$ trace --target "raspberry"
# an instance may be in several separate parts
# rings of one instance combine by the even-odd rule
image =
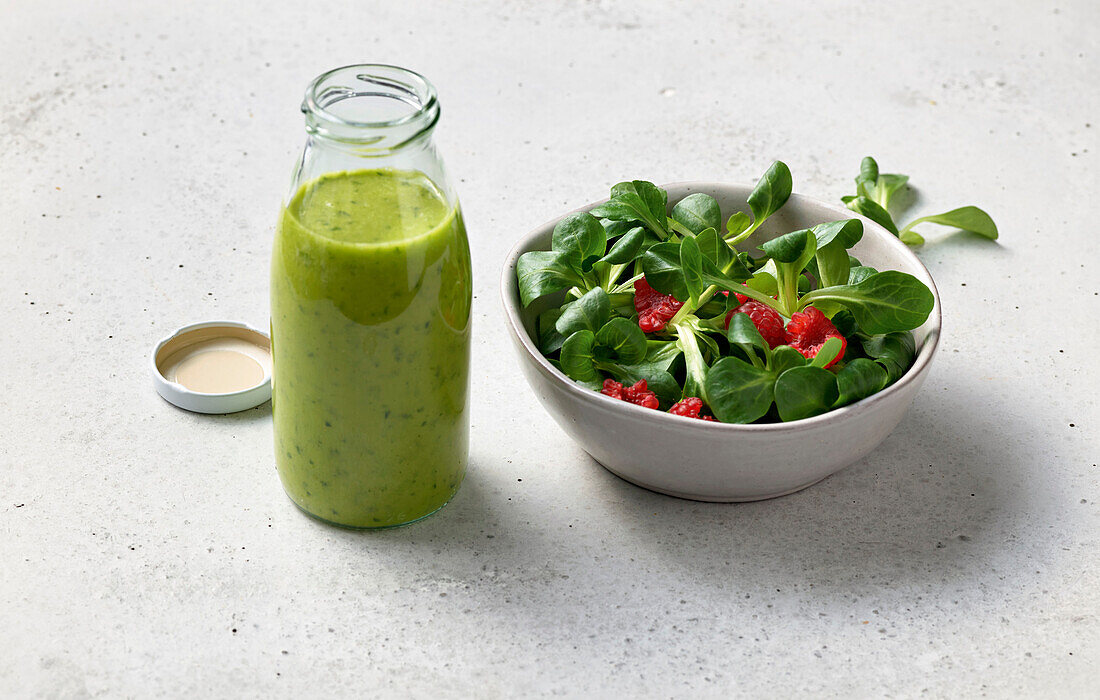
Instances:
[[[700,398],[692,397],[688,397],[678,402],[669,409],[668,413],[702,420],[715,422],[717,420],[711,416],[701,416],[700,412],[703,406],[703,402]]]
[[[635,294],[634,305],[638,315],[638,322],[640,327],[644,332],[649,333],[660,331],[664,329],[667,323],[684,304],[670,295],[662,294],[653,289],[643,277],[634,283]]]
[[[608,396],[647,408],[655,409],[659,408],[659,402],[654,392],[648,390],[646,380],[640,380],[632,386],[624,387],[621,383],[609,378],[604,381],[601,393]]]
[[[840,353],[825,368],[831,367],[843,356],[846,349],[846,340],[825,315],[813,306],[808,306],[804,311],[793,314],[786,328],[788,343],[808,359],[814,358],[820,349],[830,337],[840,338],[842,343]]]
[[[749,300],[744,302],[739,306],[727,313],[725,320],[725,327],[728,328],[734,314],[741,313],[747,314],[765,341],[773,349],[788,342],[782,316],[772,308],[760,302],[753,300]]]
[[[601,393],[610,397],[621,400],[623,399],[622,390],[623,392],[623,385],[615,380],[609,378],[604,380]]]

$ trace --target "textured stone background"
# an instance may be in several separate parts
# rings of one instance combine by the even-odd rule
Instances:
[[[266,2],[93,3],[8,0],[0,18],[0,328],[0,686],[17,695],[477,695],[756,695],[1087,694],[1100,661],[1100,487],[1096,355],[1100,309],[1097,158],[1100,6],[1093,2],[766,3],[566,2]],[[832,200],[845,194],[864,154],[914,178],[914,214],[979,203],[999,221],[1001,245],[933,230],[920,254],[940,283],[945,321],[942,351],[907,421],[868,459],[802,493],[766,503],[711,506],[654,495],[610,476],[566,438],[527,391],[506,338],[497,293],[499,266],[516,236],[626,178],[752,180],[776,157],[790,164],[799,192]],[[307,82],[326,68],[369,60],[410,66],[434,79],[445,109],[437,137],[461,192],[474,249],[476,279],[472,457],[468,479],[450,507],[415,527],[365,535],[327,528],[300,515],[283,495],[273,470],[269,407],[222,418],[186,414],[156,397],[146,355],[159,336],[188,321],[224,317],[266,323],[268,258],[273,223],[303,136],[298,105]]]

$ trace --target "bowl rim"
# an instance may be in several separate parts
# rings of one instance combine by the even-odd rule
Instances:
[[[933,277],[921,260],[905,244],[879,224],[846,208],[806,195],[792,193],[788,202],[801,202],[823,207],[836,215],[836,219],[859,219],[863,221],[865,234],[869,231],[886,241],[887,246],[923,270],[934,299],[934,305],[928,319],[933,321],[912,365],[897,381],[877,393],[848,405],[811,417],[787,422],[756,424],[741,424],[705,421],[642,407],[584,388],[552,365],[535,345],[519,317],[518,285],[515,281],[516,261],[528,248],[532,239],[542,234],[570,214],[588,211],[609,199],[597,200],[562,214],[530,230],[515,243],[506,257],[501,274],[501,298],[509,328],[540,371],[576,398],[603,409],[627,411],[628,416],[677,421],[680,427],[707,431],[713,434],[723,431],[728,434],[747,433],[778,433],[802,430],[853,417],[871,409],[878,403],[888,400],[908,385],[921,380],[938,348],[942,323],[940,296]],[[718,181],[677,181],[660,185],[660,189],[700,189],[718,187],[752,190],[752,186]]]

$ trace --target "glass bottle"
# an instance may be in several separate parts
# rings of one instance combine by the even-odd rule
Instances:
[[[467,402],[472,281],[468,243],[458,201],[431,139],[441,111],[432,84],[412,71],[385,65],[354,65],[324,73],[308,87],[302,106],[308,136],[281,213],[273,248],[271,287],[271,333],[274,364],[272,405],[277,469],[286,493],[304,512],[330,523],[353,528],[393,527],[420,519],[448,503],[464,476],[469,451]]]

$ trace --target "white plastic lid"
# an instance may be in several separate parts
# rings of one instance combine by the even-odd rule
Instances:
[[[182,327],[158,343],[150,356],[155,389],[164,399],[181,408],[198,413],[219,414],[233,413],[258,406],[271,398],[272,355],[268,334],[242,322],[232,321],[206,321]]]

